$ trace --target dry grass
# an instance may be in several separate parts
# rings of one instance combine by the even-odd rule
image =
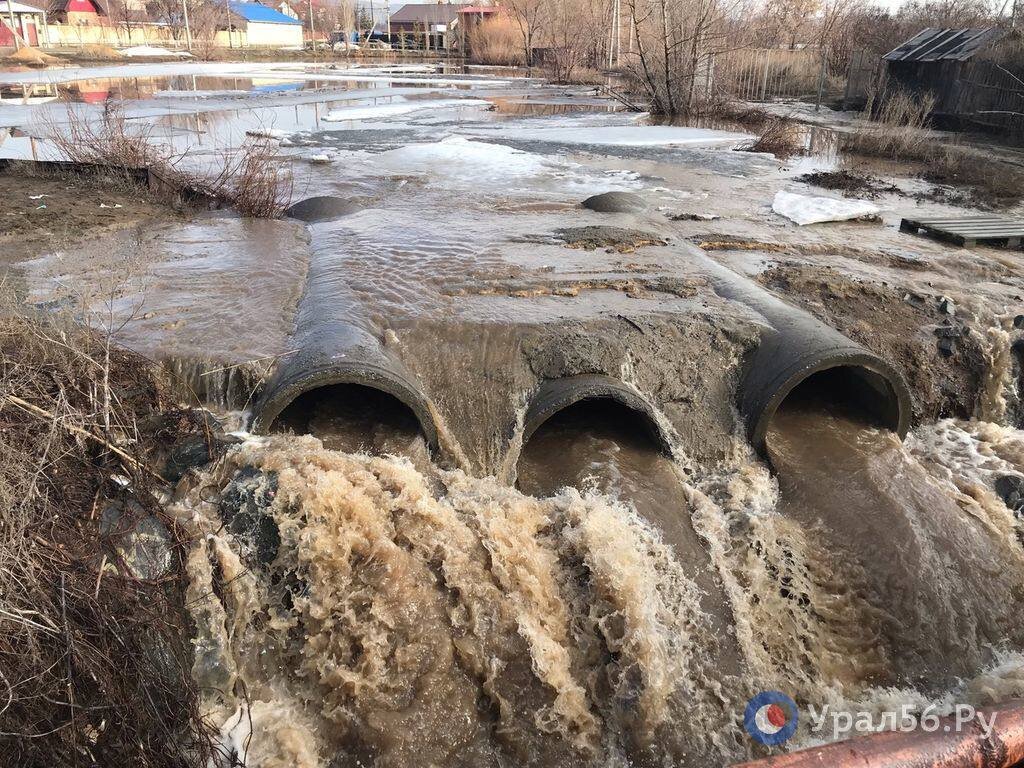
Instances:
[[[145,439],[139,423],[160,409],[160,393],[148,363],[111,345],[108,338],[60,321],[9,315],[0,320],[0,765],[35,766],[127,765],[180,767],[205,765],[210,752],[209,735],[199,716],[190,671],[189,627],[177,574],[151,582],[132,577],[99,523],[104,507],[112,501],[133,502],[120,523],[162,514],[151,492],[155,479],[142,460]],[[176,561],[182,544],[175,543]]]
[[[48,124],[45,133],[65,158],[74,163],[103,167],[131,182],[140,183],[142,169],[147,169],[161,180],[173,197],[185,200],[203,198],[232,206],[243,215],[259,218],[279,217],[290,201],[292,193],[292,175],[289,168],[280,169],[276,144],[267,136],[248,136],[240,148],[223,150],[208,169],[202,170],[186,165],[187,153],[176,151],[153,138],[151,124],[129,121],[117,108],[108,106],[98,121],[92,121],[70,109],[67,114],[67,122]]]
[[[873,122],[843,137],[843,148],[862,154],[899,159],[913,159],[922,155],[934,142],[927,132],[930,117],[936,99],[930,93],[922,96],[901,92],[889,94],[880,110],[873,117]],[[874,99],[870,99],[865,114],[871,117]]]
[[[470,60],[476,63],[495,65],[522,66],[525,62],[522,43],[522,36],[511,19],[499,16],[498,18],[486,20],[476,26],[469,37]]]
[[[922,165],[920,176],[933,183],[967,188],[970,195],[957,201],[985,208],[1002,208],[1017,204],[1024,196],[1024,169],[991,156],[978,149],[939,140],[927,131],[929,118],[934,105],[934,98],[929,95],[923,97],[904,93],[897,93],[888,97],[876,116],[876,122],[841,136],[839,148],[847,153],[886,158],[900,162]],[[870,100],[866,112],[870,113],[872,106]]]
[[[758,137],[751,143],[742,147],[742,151],[769,153],[781,158],[789,157],[802,151],[802,145],[798,128],[793,121],[782,117],[773,117],[764,124]]]

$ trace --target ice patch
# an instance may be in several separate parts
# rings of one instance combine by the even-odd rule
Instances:
[[[824,197],[807,196],[780,191],[775,196],[772,207],[775,212],[802,226],[810,224],[834,221],[843,221],[878,214],[880,209],[872,203],[862,200],[847,200]]]
[[[441,99],[437,100],[403,101],[386,104],[375,104],[355,105],[332,110],[321,119],[326,122],[343,122],[385,118],[391,116],[408,114],[416,111],[466,107],[483,107],[491,105],[488,101],[476,99]]]
[[[550,142],[554,143],[641,147],[658,146],[727,146],[751,139],[749,135],[715,130],[685,127],[665,126],[628,125],[624,126],[569,126],[553,128],[511,128],[497,132],[519,140]]]
[[[460,136],[451,136],[437,142],[409,145],[385,152],[375,157],[378,167],[393,173],[435,173],[451,179],[462,179],[478,182],[482,179],[501,179],[530,177],[545,171],[546,163],[541,156],[502,145],[470,140]]]

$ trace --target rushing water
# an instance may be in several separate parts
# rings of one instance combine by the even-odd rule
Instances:
[[[800,704],[857,712],[988,703],[1024,693],[1024,659],[1006,650],[1020,645],[1023,556],[1014,516],[989,489],[995,474],[1024,471],[1024,433],[994,425],[947,422],[920,430],[902,446],[894,437],[812,398],[789,400],[773,422],[768,448],[777,476],[741,449],[729,467],[689,480],[646,434],[636,415],[599,402],[571,408],[544,424],[522,449],[517,488],[426,465],[407,423],[396,416],[372,426],[367,412],[321,404],[288,415],[320,437],[250,438],[176,504],[176,513],[200,535],[189,559],[190,604],[198,630],[196,667],[211,717],[224,724],[222,743],[252,765],[592,765],[716,765],[756,753],[739,725],[746,698],[765,687],[789,691]],[[324,446],[412,454],[419,468],[405,458],[341,452]],[[823,738],[801,725],[801,739]]]

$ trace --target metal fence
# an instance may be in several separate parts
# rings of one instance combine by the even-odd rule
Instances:
[[[712,68],[715,89],[738,99],[748,101],[769,101],[775,99],[816,99],[820,91],[824,95],[832,92],[836,86],[834,79],[827,76],[825,55],[821,49],[741,49],[717,54]]]

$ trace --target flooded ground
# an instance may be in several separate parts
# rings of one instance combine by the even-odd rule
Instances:
[[[874,168],[894,188],[877,198],[882,220],[798,227],[771,211],[776,191],[829,195],[794,179],[807,172],[845,166],[827,132],[808,132],[808,154],[788,160],[733,150],[747,139],[739,127],[657,126],[582,87],[561,87],[503,72],[442,72],[431,66],[332,68],[301,64],[186,64],[0,73],[1,158],[48,157],[46,135],[72,111],[95,120],[109,104],[196,163],[254,132],[274,136],[282,173],[292,173],[295,200],[326,194],[345,201],[345,213],[318,222],[245,220],[223,211],[135,222],[92,242],[73,233],[7,257],[7,271],[28,304],[77,312],[115,331],[117,340],[164,362],[182,382],[221,409],[252,410],[261,380],[302,354],[337,364],[368,348],[415,386],[426,404],[402,403],[402,387],[327,383],[288,402],[265,437],[248,436],[221,464],[179,486],[172,510],[196,538],[187,567],[197,634],[195,672],[225,748],[250,765],[721,765],[766,752],[742,730],[743,707],[754,692],[778,688],[808,706],[853,713],[988,703],[1023,694],[1024,525],[1008,487],[1024,481],[1020,394],[1024,262],[1019,251],[957,248],[897,231],[902,215],[957,210],[913,197],[925,184],[898,167]],[[914,426],[905,443],[820,389],[790,394],[770,425],[765,457],[752,451],[735,404],[737,379],[768,322],[758,312],[716,290],[697,245],[734,272],[771,290],[891,362],[911,387]],[[526,434],[535,392],[547,380],[608,376],[648,405],[644,413],[603,395],[569,405]],[[611,190],[637,194],[644,210],[601,214],[578,206],[583,199]],[[802,720],[796,743],[825,739]]]

